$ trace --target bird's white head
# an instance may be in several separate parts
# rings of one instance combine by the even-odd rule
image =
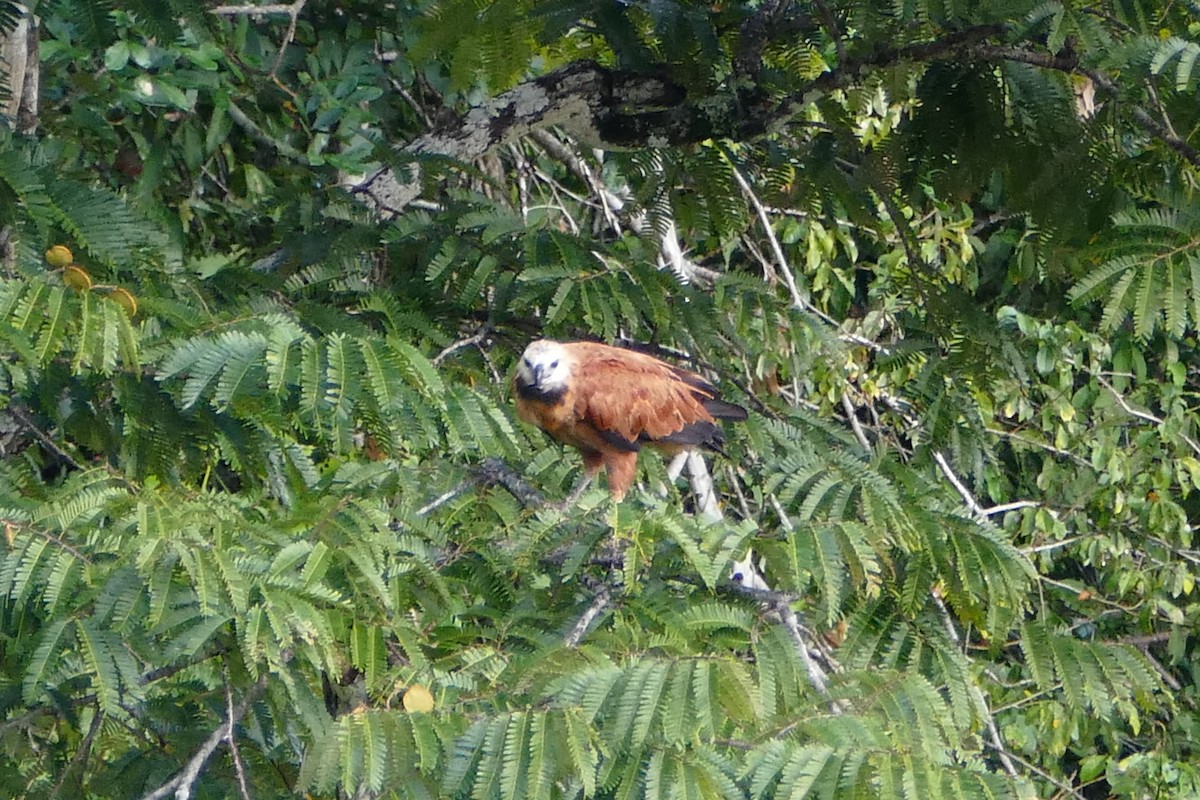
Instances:
[[[543,393],[549,393],[567,389],[570,377],[571,363],[568,351],[561,343],[549,340],[538,340],[529,344],[524,352],[517,369],[521,382]]]

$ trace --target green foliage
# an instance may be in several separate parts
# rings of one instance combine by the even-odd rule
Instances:
[[[1200,319],[1194,177],[1196,26],[1185,8],[1161,4],[939,3],[483,2],[304,5],[298,16],[225,14],[184,0],[167,3],[42,2],[42,109],[36,138],[0,137],[0,796],[141,797],[183,772],[208,738],[237,718],[192,787],[197,797],[258,796],[465,798],[1016,798],[1070,793],[1131,798],[1195,794],[1198,445],[1196,340]],[[642,458],[637,489],[613,512],[595,489],[567,512],[537,500],[562,498],[579,474],[578,457],[514,421],[507,379],[517,353],[535,336],[637,342],[706,375],[753,414],[708,461],[723,513],[707,520],[654,454]],[[641,77],[669,81],[684,95],[665,107],[616,109],[648,145],[607,153],[546,126],[470,164],[452,163],[423,134],[457,134],[455,115],[527,80],[587,59],[619,69],[613,89],[631,93]],[[347,187],[359,176],[420,165],[421,198],[382,221]],[[750,548],[772,590],[750,593],[728,579]],[[46,250],[69,247],[77,273],[47,264]],[[592,96],[569,109],[575,123],[604,104]],[[0,31],[15,17],[0,1]]]
[[[1200,262],[1196,258],[1197,222],[1190,200],[1182,200],[1157,207],[1122,211],[1114,217],[1111,239],[1098,249],[1097,262],[1072,289],[1072,299],[1084,301],[1099,297],[1107,291],[1101,323],[1102,330],[1113,331],[1132,316],[1134,334],[1140,338],[1147,339],[1160,328],[1176,339],[1200,324]]]

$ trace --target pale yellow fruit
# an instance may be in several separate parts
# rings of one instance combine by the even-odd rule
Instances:
[[[59,244],[51,247],[44,253],[46,262],[53,268],[63,268],[71,264],[73,257],[72,251],[64,245]]]

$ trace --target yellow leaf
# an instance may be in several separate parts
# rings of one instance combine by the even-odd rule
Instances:
[[[434,698],[427,688],[419,684],[414,684],[407,689],[402,699],[403,705],[406,710],[412,713],[426,713],[431,712],[434,708]]]
[[[130,317],[136,315],[138,309],[138,305],[135,296],[127,290],[123,288],[115,288],[107,297],[123,307]]]
[[[79,291],[86,291],[90,290],[93,284],[91,277],[87,271],[77,265],[72,264],[66,267],[63,272],[63,280],[66,286]]]
[[[50,266],[56,268],[62,268],[72,263],[73,258],[72,251],[64,245],[59,244],[51,247],[45,253],[45,259]]]

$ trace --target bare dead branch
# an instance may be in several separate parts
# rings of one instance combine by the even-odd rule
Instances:
[[[228,739],[231,756],[233,760],[238,784],[243,800],[252,800],[247,783],[244,766],[237,743],[237,737],[233,734],[232,725]],[[226,677],[225,690],[228,718],[233,719],[235,710],[231,687]]]
[[[809,304],[800,292],[794,273],[784,253],[782,246],[774,232],[770,219],[763,205],[745,177],[741,173],[733,159],[726,152],[725,157],[743,194],[754,209],[773,252],[778,270],[783,276],[794,305],[799,308],[810,308]]]
[[[591,603],[569,633],[564,638],[564,645],[569,648],[574,648],[579,645],[591,625],[610,605],[612,596],[610,586],[602,585]]]
[[[470,346],[482,343],[487,337],[491,330],[485,323],[475,335],[466,337],[451,344],[446,347],[433,358],[432,362],[434,366],[440,366],[445,359],[453,353]]]
[[[219,16],[263,16],[277,14],[291,14],[294,4],[269,4],[263,5],[247,4],[245,5],[224,5],[215,7],[209,10],[211,14]]]
[[[1100,375],[1096,374],[1095,378],[1113,397],[1120,407],[1128,414],[1138,419],[1160,426],[1164,424],[1165,420],[1149,412],[1136,409],[1127,401],[1123,395],[1114,388],[1110,382]],[[1178,435],[1196,455],[1200,457],[1200,443],[1186,434],[1179,431]]]
[[[1036,501],[1030,500],[1021,500],[1000,504],[983,509],[982,510],[983,515],[989,517],[1017,510],[1040,507],[1042,504]]]
[[[221,723],[205,741],[185,766],[181,772],[158,788],[144,795],[143,800],[160,800],[173,793],[177,800],[190,800],[194,786],[209,759],[221,743],[230,739],[234,734],[234,728],[266,688],[269,673],[264,671],[239,704],[230,711],[226,720]]]
[[[932,457],[943,474],[959,494],[974,516],[981,518],[987,517],[983,509],[970,491],[953,471],[947,459],[941,451],[934,451]]]

